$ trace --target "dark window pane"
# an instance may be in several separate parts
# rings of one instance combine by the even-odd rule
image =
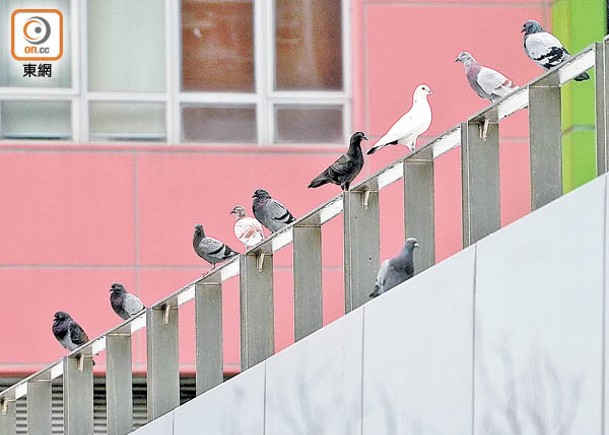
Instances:
[[[225,0],[220,2],[216,0],[182,0],[182,87],[184,91],[229,91],[242,92],[254,90],[253,24],[253,0]]]
[[[276,120],[275,143],[341,143],[343,139],[342,135],[343,127],[342,106],[275,106],[275,112]]]
[[[184,106],[182,110],[183,140],[187,142],[206,142],[211,143],[215,142],[224,143],[228,142],[247,143],[255,143],[257,140],[256,117],[256,110],[255,106]]]
[[[283,90],[313,89],[318,90],[342,90],[342,40],[341,31],[342,25],[340,0],[276,0],[276,16],[275,20],[276,40],[276,89]]]

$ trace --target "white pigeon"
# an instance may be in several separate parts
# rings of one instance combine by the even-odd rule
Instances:
[[[523,25],[521,32],[524,33],[524,49],[526,54],[535,62],[539,65],[548,70],[571,58],[570,54],[560,41],[560,40],[550,33],[545,31],[537,21],[533,20],[527,20]],[[589,80],[590,76],[587,72],[583,72],[574,78],[575,81]]]
[[[259,221],[254,218],[246,216],[244,207],[240,205],[235,205],[230,213],[235,215],[236,220],[234,227],[234,233],[238,240],[243,243],[246,249],[250,248],[260,243],[265,239],[262,226]]]
[[[432,117],[431,108],[427,100],[428,95],[432,93],[429,87],[424,84],[420,84],[415,90],[413,96],[413,103],[411,109],[400,118],[389,130],[382,138],[378,140],[374,146],[368,150],[367,154],[372,154],[387,145],[401,144],[405,144],[410,150],[414,150],[418,136],[425,132],[430,126]]]
[[[492,103],[507,95],[519,87],[514,85],[511,80],[499,72],[491,68],[486,67],[478,63],[474,57],[468,52],[461,52],[455,61],[463,63],[465,70],[466,76],[473,90],[482,98],[489,99]]]

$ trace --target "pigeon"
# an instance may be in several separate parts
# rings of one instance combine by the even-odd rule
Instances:
[[[526,54],[539,65],[548,70],[571,58],[570,54],[560,41],[555,36],[550,33],[546,32],[538,22],[534,20],[527,20],[523,25],[521,32],[524,33],[524,49]],[[584,72],[574,78],[574,80],[579,81],[588,80],[590,77],[587,72]]]
[[[262,189],[259,189],[254,192],[253,199],[253,213],[257,220],[264,226],[272,232],[277,231],[294,222],[295,220],[294,216],[279,202],[272,198],[266,190]]]
[[[145,308],[141,300],[136,296],[126,291],[123,285],[119,283],[115,283],[111,285],[110,293],[111,291],[110,300],[111,306],[115,313],[124,320],[126,320],[140,312]]]
[[[212,268],[203,275],[205,275],[214,270],[216,266],[216,264],[239,255],[240,254],[223,243],[213,238],[206,236],[202,225],[200,224],[196,224],[193,239],[193,246],[196,253],[202,258],[211,264]]]
[[[265,239],[262,225],[256,219],[246,216],[244,207],[240,205],[235,205],[229,214],[234,214],[236,219],[234,227],[234,233],[238,240],[243,243],[246,249],[250,248],[260,243]]]
[[[360,172],[364,163],[364,159],[361,148],[361,140],[369,140],[363,132],[356,132],[351,137],[349,147],[347,151],[329,167],[317,177],[310,182],[309,188],[316,188],[328,183],[332,183],[341,186],[342,191],[348,191],[350,184]]]
[[[507,95],[519,87],[514,85],[511,80],[496,70],[480,65],[472,55],[468,52],[461,52],[455,61],[463,63],[465,70],[466,76],[473,90],[482,98],[488,99],[492,103]]]
[[[54,319],[52,329],[54,335],[61,345],[67,350],[71,351],[89,341],[89,339],[87,335],[79,324],[75,322],[69,314],[65,312],[56,312],[54,315]]]
[[[384,261],[381,266],[378,272],[373,292],[368,297],[374,298],[414,276],[414,269],[413,252],[414,248],[419,248],[420,246],[416,238],[408,238],[404,246],[400,252],[396,257]]]
[[[397,121],[382,138],[378,140],[374,146],[368,150],[367,154],[372,154],[387,145],[393,145],[398,143],[406,145],[410,150],[414,150],[418,136],[427,130],[431,123],[431,108],[427,100],[427,96],[432,93],[429,87],[424,84],[420,84],[415,90],[413,96],[413,104],[410,110]]]

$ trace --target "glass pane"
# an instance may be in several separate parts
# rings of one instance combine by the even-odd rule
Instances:
[[[70,0],[50,0],[42,2],[38,0],[13,0],[9,1],[0,1],[0,50],[0,87],[43,87],[66,88],[71,87],[71,58],[72,38]],[[17,9],[56,9],[60,11],[63,17],[63,53],[60,59],[51,61],[47,60],[15,60],[11,53],[11,14]],[[25,35],[20,24],[45,13],[29,13],[22,12],[16,15],[16,28],[15,39],[24,42]],[[52,24],[47,28],[50,36],[49,41],[53,41],[55,37],[59,32],[59,20],[56,24],[51,20],[46,20]],[[31,30],[37,33],[42,32],[38,26]],[[47,49],[51,48],[46,44],[35,46]],[[39,65],[50,65],[50,72],[48,67],[39,67]]]
[[[164,0],[88,0],[88,49],[89,91],[165,91],[165,35]]]
[[[215,142],[222,143],[230,142],[243,143],[255,143],[257,139],[256,116],[256,106],[184,106],[182,110],[183,142],[206,142],[211,143]]]
[[[326,90],[342,90],[342,39],[341,0],[276,0],[275,29],[276,40],[275,44],[276,56],[275,87],[279,90],[294,90],[303,89]]]
[[[71,122],[71,106],[70,102],[55,102],[5,101],[0,104],[0,137],[6,139],[33,139],[56,140],[70,140],[72,135]]]
[[[187,91],[211,91],[246,92],[254,90],[253,20],[253,0],[182,0],[182,90]]]
[[[165,115],[165,105],[160,103],[136,103],[92,102],[89,109],[90,139],[94,141],[166,141]]]
[[[295,106],[279,105],[275,107],[275,143],[343,143],[343,127],[342,106]]]

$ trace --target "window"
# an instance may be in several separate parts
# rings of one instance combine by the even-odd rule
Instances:
[[[61,9],[64,20],[64,56],[52,64],[52,77],[24,77],[24,62],[13,60],[10,50],[10,26],[0,25],[0,58],[0,138],[7,140],[32,139],[50,139],[80,142],[134,141],[139,142],[277,144],[343,143],[349,132],[351,107],[346,36],[348,28],[347,0],[131,0],[48,0],[44,7]],[[0,22],[9,23],[14,9],[40,7],[37,0],[6,0],[0,3]]]

